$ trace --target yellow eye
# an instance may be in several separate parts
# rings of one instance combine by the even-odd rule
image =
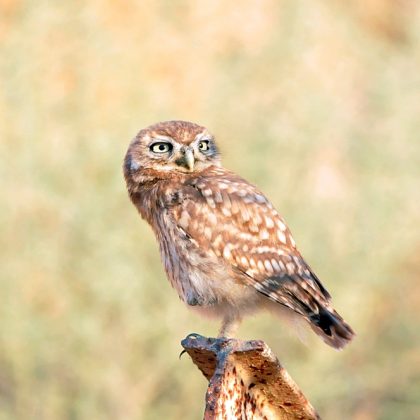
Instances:
[[[155,142],[150,146],[150,150],[155,153],[161,153],[159,154],[166,153],[167,153],[171,151],[173,147],[171,143],[165,142]]]
[[[201,140],[198,146],[200,151],[204,152],[209,150],[210,148],[210,144],[209,140],[203,140],[202,142]]]

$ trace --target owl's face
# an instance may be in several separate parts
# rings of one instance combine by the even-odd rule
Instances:
[[[124,161],[124,172],[127,180],[136,179],[146,181],[152,177],[164,179],[173,174],[188,174],[200,172],[213,165],[220,166],[220,157],[213,136],[203,127],[190,122],[178,121],[168,121],[153,125],[140,131],[129,147]]]

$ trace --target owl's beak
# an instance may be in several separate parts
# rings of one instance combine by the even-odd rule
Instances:
[[[192,150],[191,149],[187,149],[185,155],[185,161],[187,168],[191,171],[193,171],[194,167],[194,155]]]
[[[183,165],[181,166],[185,166],[191,173],[193,171],[195,162],[194,155],[192,150],[188,148],[188,149],[185,150],[185,153],[183,157],[180,162]]]

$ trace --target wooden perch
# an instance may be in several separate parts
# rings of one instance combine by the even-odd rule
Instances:
[[[244,341],[233,339],[222,339],[208,338],[192,333],[181,342],[182,346],[192,359],[195,364],[209,381],[206,397],[206,406],[203,420],[224,419],[276,419],[289,420],[293,419],[310,420],[319,419],[318,414],[279,362],[269,347],[262,341]]]

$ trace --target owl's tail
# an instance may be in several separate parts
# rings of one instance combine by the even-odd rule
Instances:
[[[341,349],[350,342],[355,335],[354,331],[352,329],[334,309],[329,309],[320,307],[318,313],[312,314],[309,316],[308,320],[313,331],[322,338],[324,342],[336,349]]]

